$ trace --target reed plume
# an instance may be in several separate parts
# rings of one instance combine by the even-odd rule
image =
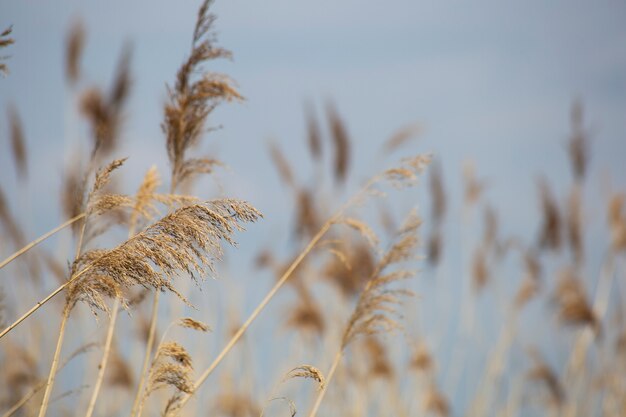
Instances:
[[[130,94],[132,83],[130,73],[130,61],[131,55],[130,48],[126,47],[123,51],[118,64],[117,71],[110,89],[107,94],[95,87],[88,89],[83,93],[80,104],[81,112],[89,122],[91,129],[91,136],[94,141],[92,149],[92,157],[108,155],[117,146],[117,142],[124,118],[124,108]]]
[[[567,149],[573,174],[576,181],[581,182],[585,177],[588,170],[590,155],[590,150],[588,133],[584,126],[584,108],[582,102],[576,101],[571,105],[570,118],[571,131],[569,140],[567,144]]]
[[[216,17],[208,11],[213,0],[205,0],[199,9],[193,36],[192,49],[190,55],[179,68],[174,86],[168,88],[168,101],[165,107],[162,128],[166,136],[167,151],[172,171],[172,190],[176,189],[177,185],[197,174],[210,173],[219,162],[210,158],[187,158],[187,151],[198,144],[207,127],[207,119],[216,106],[225,101],[239,100],[243,98],[235,88],[233,83],[226,75],[203,71],[203,65],[212,60],[231,57],[230,51],[213,45],[215,38],[211,31]]]
[[[556,251],[560,249],[562,241],[562,219],[557,201],[552,194],[551,190],[546,180],[539,180],[539,190],[543,217],[539,240],[540,247]]]
[[[72,26],[66,38],[65,61],[65,70],[66,80],[72,85],[76,83],[80,77],[81,74],[80,69],[80,62],[84,47],[85,39],[85,30],[83,25],[80,21],[76,21]]]
[[[16,41],[10,36],[12,32],[12,25],[7,28],[0,33],[0,50],[1,50],[11,45]],[[8,66],[4,61],[8,58],[4,56],[0,56],[0,74],[1,74],[6,76],[9,72]]]
[[[561,383],[552,368],[549,367],[539,352],[532,348],[529,353],[534,364],[534,365],[528,372],[526,377],[530,380],[540,382],[547,388],[551,404],[559,408],[563,403],[565,397]]]
[[[346,348],[360,336],[372,336],[396,329],[400,326],[396,318],[398,305],[405,296],[412,295],[408,290],[390,288],[390,285],[414,276],[414,272],[404,269],[391,269],[407,261],[416,259],[415,250],[418,244],[416,233],[421,223],[421,219],[414,213],[411,213],[397,234],[395,241],[387,252],[382,255],[372,275],[361,292],[355,308],[350,317],[343,333],[340,346],[327,375],[326,385],[317,396],[309,417],[315,417],[328,386],[337,368]],[[389,173],[394,176],[399,174],[395,170]]]
[[[8,110],[8,117],[11,135],[11,147],[17,173],[19,178],[24,179],[27,174],[27,152],[26,143],[21,120],[15,106],[10,106]]]
[[[321,160],[322,154],[322,145],[321,134],[318,121],[316,116],[312,105],[307,103],[305,107],[305,114],[307,129],[307,141],[310,154],[313,159],[317,161]]]
[[[589,302],[582,283],[572,270],[566,269],[561,272],[559,281],[554,296],[558,306],[558,313],[561,320],[566,324],[579,325],[590,325],[598,335],[601,329],[600,323]]]
[[[334,147],[334,170],[335,180],[339,183],[344,182],[348,173],[350,149],[350,142],[346,126],[340,117],[335,107],[331,102],[327,106],[327,115]]]

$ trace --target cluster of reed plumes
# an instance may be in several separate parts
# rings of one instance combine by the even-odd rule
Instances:
[[[307,143],[314,175],[308,182],[274,142],[268,153],[293,207],[288,251],[267,240],[228,255],[238,233],[264,216],[250,203],[232,198],[193,195],[194,181],[223,165],[217,158],[193,155],[209,128],[211,112],[222,103],[244,99],[228,76],[206,70],[213,60],[230,57],[230,51],[216,46],[209,0],[201,5],[192,35],[192,47],[168,88],[163,114],[164,151],[172,168],[164,181],[154,167],[147,171],[135,193],[122,192],[119,179],[134,156],[119,158],[128,99],[132,91],[131,52],[124,48],[110,89],[84,88],[81,60],[86,30],[78,23],[69,30],[66,48],[66,76],[91,137],[87,152],[74,155],[64,175],[61,206],[65,219],[29,243],[14,200],[0,192],[0,416],[58,415],[271,416],[277,415],[408,416],[626,415],[626,331],[622,301],[626,222],[625,195],[609,191],[606,203],[606,223],[591,218],[584,197],[588,189],[590,144],[581,103],[574,103],[567,151],[573,172],[570,190],[561,197],[544,178],[538,181],[539,232],[532,237],[502,235],[497,213],[487,201],[488,182],[478,178],[471,165],[465,170],[460,222],[451,215],[440,158],[426,153],[401,158],[354,189],[350,133],[333,103],[326,106],[326,133],[312,106],[306,107]],[[7,115],[16,180],[25,185],[29,178],[28,149],[17,108],[10,106]],[[408,153],[419,130],[408,126],[382,144],[381,155]],[[231,276],[227,264],[252,252],[253,277]],[[416,203],[415,185],[430,204],[429,211],[402,204],[409,198]],[[10,27],[0,34],[0,48],[18,48]],[[450,237],[451,226],[461,230],[460,244]],[[8,74],[11,59],[1,60],[0,72]],[[477,234],[472,219],[484,215]],[[267,212],[263,223],[280,221]],[[209,276],[224,276],[221,281],[205,282]]]

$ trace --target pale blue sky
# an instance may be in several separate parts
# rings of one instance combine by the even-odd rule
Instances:
[[[225,127],[206,141],[208,149],[215,150],[234,169],[223,178],[268,207],[272,202],[272,192],[259,193],[255,183],[260,174],[270,186],[277,184],[265,153],[266,138],[278,139],[295,159],[304,153],[302,102],[312,100],[320,110],[327,99],[335,100],[357,145],[356,169],[364,173],[384,139],[401,126],[418,121],[426,128],[419,148],[439,152],[456,180],[461,159],[473,157],[484,176],[498,175],[534,187],[528,176],[542,169],[555,176],[567,173],[561,145],[567,135],[569,103],[578,96],[584,100],[594,136],[594,162],[618,173],[626,147],[623,135],[626,130],[626,8],[621,2],[526,2],[512,5],[501,2],[325,1],[311,2],[289,1],[218,1],[214,6],[220,43],[234,52],[234,62],[215,66],[233,76],[247,100],[244,104],[227,106],[216,112],[213,121]],[[135,46],[132,67],[135,81],[125,134],[128,155],[141,148],[130,165],[142,173],[153,160],[165,169],[162,135],[159,126],[165,88],[188,49],[197,2],[132,1],[71,1],[49,2],[1,0],[0,25],[13,24],[17,44],[9,50],[12,75],[0,81],[0,104],[15,102],[23,118],[34,165],[46,168],[46,174],[34,177],[50,191],[58,189],[61,166],[59,152],[77,132],[69,128],[70,95],[63,78],[63,48],[67,28],[74,19],[81,18],[89,31],[83,65],[87,85],[108,83],[125,40]],[[3,186],[9,188],[14,174],[7,157],[0,157]]]

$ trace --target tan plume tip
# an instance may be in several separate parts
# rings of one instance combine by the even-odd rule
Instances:
[[[299,378],[312,379],[316,381],[320,390],[325,387],[325,378],[321,371],[314,366],[305,364],[294,368],[288,372],[285,376],[283,380],[287,380],[295,378]]]
[[[420,343],[414,350],[412,355],[410,364],[412,368],[418,371],[425,372],[429,372],[434,369],[434,361],[425,343]]]
[[[375,337],[371,336],[366,338],[364,344],[365,351],[368,357],[369,369],[369,374],[373,377],[379,377],[388,379],[392,379],[394,375],[394,369],[389,359],[386,347]]]
[[[541,205],[543,216],[539,242],[541,247],[553,250],[558,250],[561,246],[562,220],[558,204],[546,180],[540,180],[539,186]]]
[[[571,132],[567,147],[568,152],[572,169],[575,179],[580,181],[584,178],[587,171],[590,151],[588,134],[584,126],[584,107],[581,101],[576,101],[572,104],[571,113]]]
[[[489,279],[489,270],[486,251],[482,245],[477,247],[474,253],[472,261],[472,279],[473,285],[476,291],[482,290],[486,285]]]
[[[346,127],[333,104],[329,103],[327,106],[327,115],[334,147],[335,154],[334,157],[334,174],[336,182],[341,182],[345,181],[349,167],[350,157],[350,141]]]
[[[270,142],[269,145],[270,155],[273,163],[275,167],[278,172],[281,179],[285,184],[291,187],[295,186],[295,181],[294,177],[293,172],[286,158],[278,146],[274,142]]]
[[[367,224],[362,221],[355,218],[348,217],[344,217],[335,222],[338,224],[344,224],[360,233],[370,244],[374,248],[378,247],[379,240],[376,234]]]
[[[169,358],[183,366],[190,368],[192,368],[192,361],[191,357],[184,347],[179,344],[175,342],[166,342],[159,347],[156,357],[165,357]]]
[[[400,165],[386,170],[381,175],[376,178],[379,180],[386,180],[390,182],[393,187],[402,188],[415,185],[418,177],[426,168],[430,164],[432,159],[431,155],[425,154],[427,155],[418,155],[402,159]]]
[[[535,365],[529,370],[526,376],[530,380],[542,382],[548,390],[552,402],[557,406],[563,403],[564,399],[564,393],[563,388],[556,373],[548,366],[540,353],[536,349],[531,348],[529,353]]]
[[[464,190],[464,200],[466,205],[472,205],[477,202],[482,195],[487,185],[486,181],[478,179],[475,172],[475,166],[473,161],[469,161],[464,164],[463,168]]]
[[[450,407],[448,401],[442,392],[432,383],[425,395],[423,402],[423,406],[424,410],[440,417],[445,417],[449,416],[450,412]]]
[[[98,88],[90,88],[83,93],[80,105],[82,113],[89,122],[94,142],[91,155],[108,154],[117,146],[119,135],[122,125],[124,113],[124,107],[130,94],[131,87],[130,64],[131,51],[127,46],[122,52],[113,84],[109,92],[105,93]]]
[[[312,105],[308,103],[305,107],[305,113],[306,119],[308,140],[309,150],[311,155],[313,159],[318,160],[321,158],[322,152],[322,143],[320,130],[318,122]]]
[[[181,327],[199,331],[204,332],[210,331],[210,327],[206,324],[200,321],[187,317],[188,318],[183,318],[179,320],[177,324]]]
[[[83,50],[85,38],[85,31],[81,22],[77,21],[72,26],[67,37],[66,44],[66,77],[69,82],[73,84],[80,78],[80,61]]]
[[[382,257],[361,293],[342,337],[342,349],[360,336],[367,336],[387,332],[400,327],[396,319],[398,314],[397,309],[404,297],[411,296],[412,292],[405,289],[399,289],[389,288],[390,285],[414,276],[414,271],[399,268],[387,273],[387,268],[416,258],[414,252],[418,245],[417,231],[422,221],[414,210],[407,217],[396,237],[395,241]]]
[[[626,195],[620,193],[613,195],[609,203],[608,212],[608,218],[611,234],[611,242],[614,250],[618,251],[626,249],[626,217],[623,212],[624,202],[626,199]]]
[[[446,195],[444,190],[442,169],[440,159],[436,159],[429,171],[429,189],[432,201],[431,206],[431,215],[432,221],[436,224],[441,223],[445,215],[447,202]]]
[[[230,52],[214,45],[214,35],[210,32],[216,17],[208,12],[211,1],[205,1],[199,10],[195,28],[191,53],[178,70],[175,86],[168,88],[168,101],[165,106],[162,128],[165,133],[167,150],[172,168],[172,182],[174,188],[192,174],[210,172],[210,165],[193,163],[187,165],[186,151],[197,144],[206,130],[207,118],[216,107],[222,102],[243,99],[235,87],[233,81],[225,75],[207,72],[202,69],[203,64],[211,60],[232,57]]]
[[[13,157],[17,171],[19,177],[24,178],[27,173],[27,154],[26,143],[22,123],[16,108],[13,106],[9,106],[8,111],[8,116],[11,134],[11,142]]]
[[[561,274],[554,297],[558,305],[560,319],[564,322],[570,324],[584,324],[591,325],[596,331],[600,331],[600,324],[589,302],[582,283],[579,278],[574,275],[573,271],[566,269]]]
[[[320,224],[319,214],[316,206],[315,205],[315,197],[311,191],[306,189],[302,189],[298,191],[297,198],[297,209],[296,232],[299,236],[304,236],[308,235],[313,236],[319,230]]]
[[[390,153],[394,151],[403,145],[407,143],[422,133],[422,127],[417,124],[413,124],[404,127],[393,133],[390,138],[386,141],[384,145],[384,149],[386,153]]]

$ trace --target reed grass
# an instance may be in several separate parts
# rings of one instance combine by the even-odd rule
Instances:
[[[289,221],[266,212],[267,240],[225,256],[226,246],[236,246],[235,236],[264,217],[250,202],[223,196],[194,195],[194,182],[225,164],[198,147],[212,131],[214,110],[223,103],[244,101],[233,79],[209,69],[216,60],[233,58],[230,51],[217,45],[212,0],[201,2],[191,33],[191,46],[165,91],[161,125],[169,170],[163,185],[155,167],[148,169],[135,194],[123,194],[133,156],[119,158],[134,81],[143,74],[132,74],[132,49],[123,47],[109,88],[90,84],[81,61],[87,47],[87,27],[75,20],[66,37],[65,77],[90,142],[65,168],[60,204],[65,221],[28,243],[20,201],[0,191],[0,251],[8,253],[0,263],[0,412],[2,416],[63,414],[69,403],[74,415],[154,415],[157,411],[167,417],[209,414],[223,417],[269,416],[274,406],[293,416],[305,409],[309,415],[471,416],[588,415],[624,416],[626,392],[626,319],[622,278],[626,264],[625,193],[607,187],[606,201],[591,200],[597,166],[582,100],[574,101],[570,110],[570,133],[562,153],[569,163],[570,181],[565,185],[539,174],[535,199],[519,196],[526,210],[521,224],[534,224],[536,234],[517,230],[519,216],[513,219],[490,200],[489,189],[505,185],[507,178],[483,178],[480,167],[468,162],[460,178],[462,189],[456,197],[449,186],[450,167],[442,162],[444,157],[421,152],[359,182],[358,141],[352,139],[346,120],[332,100],[317,113],[313,100],[304,103],[304,146],[308,149],[307,164],[270,142],[267,162],[273,164],[284,190],[284,200],[272,202],[293,209]],[[14,161],[16,182],[25,187],[41,174],[31,162],[35,147],[30,146],[17,106],[8,105],[9,156]],[[423,133],[419,125],[403,126],[381,143],[379,158],[414,154],[421,145],[412,140]],[[274,281],[252,284],[227,265],[249,261],[245,256],[258,250],[251,280],[274,276]],[[413,210],[401,225],[399,216],[420,197],[428,203],[424,221]],[[11,27],[0,33],[0,50],[19,50]],[[288,232],[288,247],[279,247],[275,231]],[[50,243],[71,239],[71,255]],[[0,58],[0,71],[7,77],[10,59]],[[425,190],[415,187],[426,170],[429,175]],[[206,286],[205,278],[229,276]],[[82,346],[66,358],[70,343]],[[259,295],[259,284],[270,289]]]

